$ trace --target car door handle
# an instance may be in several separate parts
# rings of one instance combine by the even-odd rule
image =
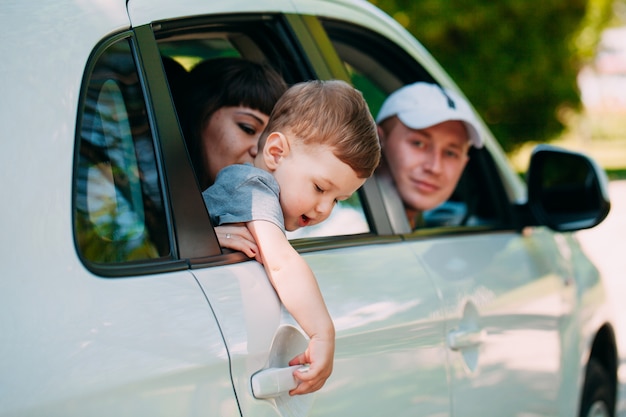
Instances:
[[[296,365],[283,368],[270,368],[259,371],[252,376],[251,381],[251,385],[253,396],[258,399],[264,399],[276,397],[294,388],[298,385],[298,381],[293,375],[294,371],[298,369],[308,369],[307,365]]]
[[[458,350],[477,346],[482,344],[485,339],[487,334],[485,330],[481,329],[457,329],[449,332],[447,337],[448,345],[452,350]]]

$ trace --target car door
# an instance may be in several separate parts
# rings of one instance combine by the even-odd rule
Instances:
[[[284,311],[260,264],[246,259],[243,255],[225,250],[215,256],[189,258],[193,273],[202,287],[220,326],[227,347],[233,384],[242,414],[258,416],[291,415],[379,415],[386,412],[402,415],[444,416],[448,411],[447,362],[440,300],[430,278],[414,253],[402,244],[400,236],[390,236],[391,227],[378,190],[367,185],[360,193],[340,208],[330,228],[300,237],[292,236],[292,242],[301,252],[315,273],[336,326],[337,340],[334,372],[323,389],[311,395],[290,397],[284,389],[260,397],[254,387],[266,389],[255,376],[270,368],[286,368],[288,360],[306,347],[306,338],[292,318]],[[319,47],[313,33],[322,29],[317,20],[292,14],[249,13],[245,15],[223,13],[216,17],[202,16],[187,20],[161,21],[152,27],[161,53],[180,60],[180,50],[195,62],[224,54],[258,60],[277,66],[289,83],[315,78],[335,77],[324,56],[334,51]],[[347,79],[344,71],[335,75]]]
[[[567,279],[566,271],[558,269],[558,261],[562,256],[556,248],[554,239],[546,231],[535,231],[529,236],[501,233],[440,239],[428,249],[416,243],[414,248],[426,262],[441,288],[447,313],[447,343],[451,352],[452,394],[452,409],[455,416],[491,415],[496,416],[506,409],[514,415],[555,415],[558,411],[559,387],[561,383],[561,329],[566,321],[566,307],[563,300]]]
[[[491,137],[484,149],[471,151],[469,163],[453,196],[439,208],[424,213],[425,226],[403,235],[407,245],[419,258],[441,292],[450,362],[451,412],[454,416],[503,415],[536,416],[557,414],[561,380],[562,338],[560,331],[569,324],[572,294],[570,270],[565,266],[569,255],[559,237],[544,228],[517,229],[510,199],[519,194],[519,184],[494,141]],[[363,90],[375,115],[386,95],[403,85],[420,80],[441,83],[454,89],[452,82],[425,51],[409,39],[403,44],[394,30],[373,25],[369,28],[335,19],[323,19],[324,25],[333,44],[350,72],[353,82]],[[485,128],[483,135],[490,136]]]
[[[265,416],[284,415],[304,416],[349,415],[379,415],[385,412],[401,415],[439,416],[448,414],[446,350],[443,341],[443,323],[438,315],[439,301],[429,278],[412,253],[400,244],[362,236],[361,240],[370,240],[369,245],[356,244],[345,237],[333,238],[333,250],[316,244],[304,256],[316,275],[336,328],[336,353],[333,373],[322,389],[311,395],[291,397],[284,391],[265,399],[256,399],[251,388],[251,378],[256,372],[269,368],[286,368],[289,360],[306,347],[305,336],[294,321],[281,307],[259,264],[251,261],[231,266],[207,268],[198,267],[194,272],[207,294],[225,337],[229,352],[234,383],[243,415]],[[233,303],[234,299],[242,301],[240,305]]]

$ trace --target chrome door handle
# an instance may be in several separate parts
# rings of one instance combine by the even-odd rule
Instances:
[[[483,343],[485,339],[487,334],[485,330],[473,329],[469,330],[469,329],[460,330],[462,329],[457,329],[449,332],[447,338],[448,346],[453,350],[458,350],[477,346]]]
[[[298,381],[293,375],[294,371],[298,369],[308,369],[307,365],[296,365],[283,368],[269,368],[258,371],[251,378],[251,385],[253,396],[258,399],[264,399],[276,397],[294,388],[298,385]]]

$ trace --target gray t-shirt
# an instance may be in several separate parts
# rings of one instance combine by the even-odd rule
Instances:
[[[248,222],[254,220],[262,220],[269,221],[275,224],[285,233],[284,219],[279,199],[279,185],[271,174],[250,164],[246,163],[227,166],[219,172],[214,183],[203,192],[203,198],[210,214],[211,222],[215,226],[232,223]]]

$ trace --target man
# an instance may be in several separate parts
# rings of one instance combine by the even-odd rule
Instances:
[[[377,117],[378,130],[383,152],[383,158],[376,174],[382,181],[394,184],[404,207],[411,230],[420,224],[422,211],[433,209],[447,200],[453,192],[469,159],[468,152],[471,145],[480,149],[483,145],[478,121],[466,101],[457,94],[434,84],[419,82],[403,87],[391,94],[383,104]]]

